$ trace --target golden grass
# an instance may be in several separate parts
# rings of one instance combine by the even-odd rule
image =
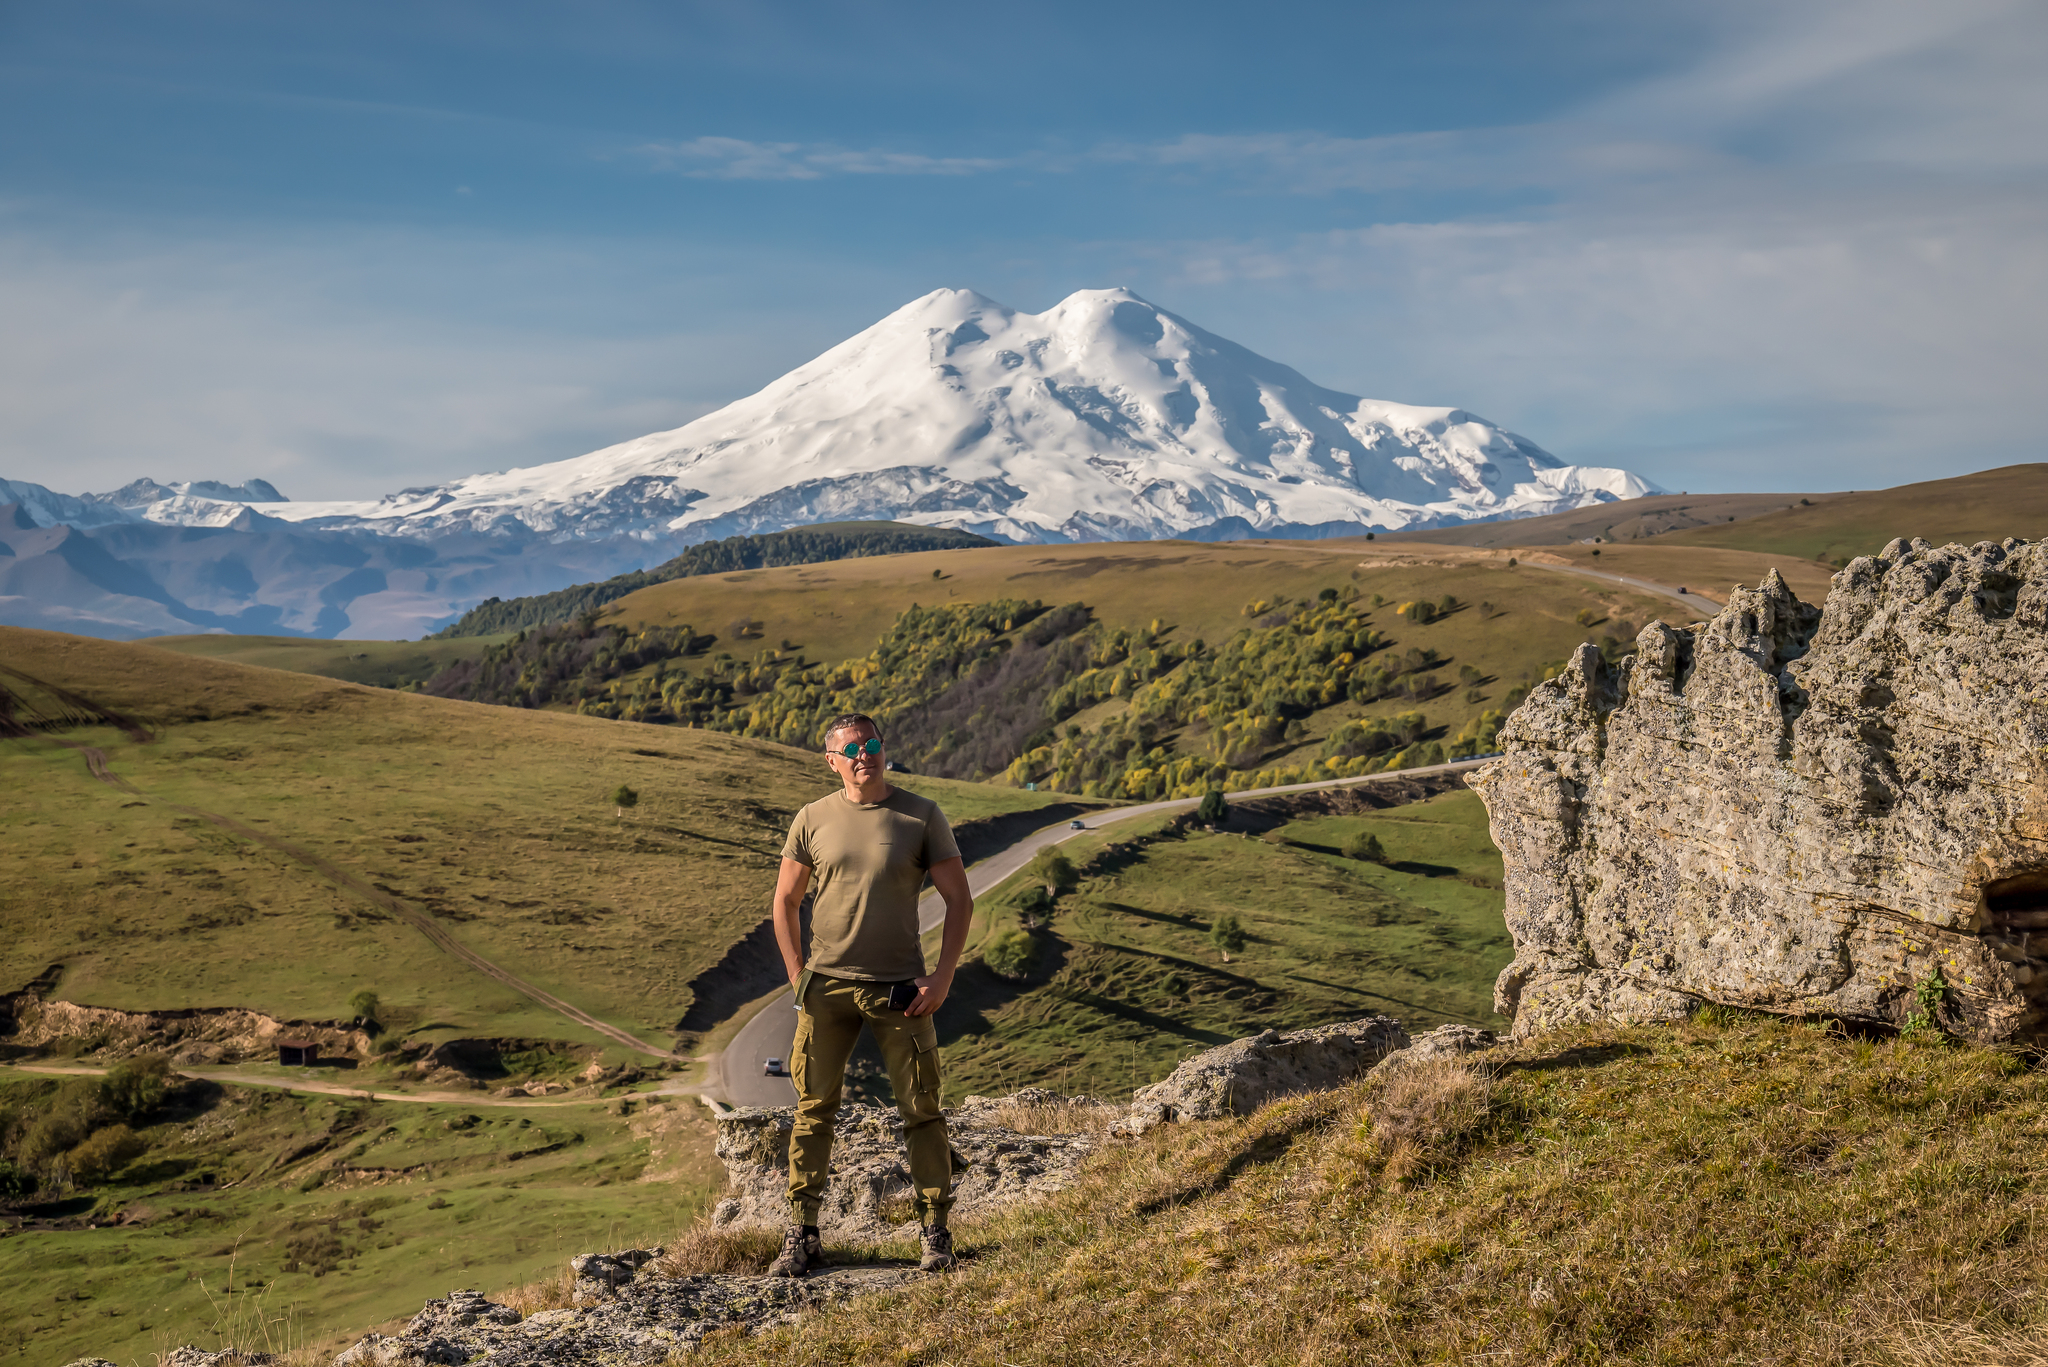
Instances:
[[[1665,1027],[1578,1028],[1487,1055],[1484,1086],[1465,1065],[1279,1102],[1244,1120],[1167,1127],[1105,1153],[1059,1198],[960,1231],[970,1257],[958,1274],[713,1350],[705,1360],[777,1363],[1713,1363],[1989,1363],[2039,1340],[2048,1177],[2038,1159],[2048,1132],[2048,1079],[2008,1053],[1901,1041],[1848,1040],[1817,1025],[1740,1019]],[[1390,1174],[1404,1142],[1430,1161]]]

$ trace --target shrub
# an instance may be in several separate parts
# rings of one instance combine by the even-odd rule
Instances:
[[[1035,937],[1022,930],[1011,930],[997,936],[983,949],[982,958],[985,965],[1000,978],[1011,981],[1020,981],[1026,978],[1036,963],[1038,946]]]
[[[1362,862],[1370,862],[1384,865],[1390,861],[1381,843],[1375,835],[1368,831],[1360,831],[1349,838],[1343,848],[1344,855],[1348,858]]]
[[[1591,627],[1605,618],[1597,609],[1589,608],[1583,608],[1576,614],[1574,620],[1580,627]]]
[[[86,1184],[96,1184],[106,1179],[146,1151],[147,1143],[126,1125],[117,1123],[98,1130],[68,1153],[68,1161],[74,1180]]]
[[[177,1083],[167,1057],[159,1052],[135,1056],[117,1065],[106,1074],[102,1081],[104,1102],[113,1110],[129,1120],[146,1116],[160,1106]]]
[[[1211,825],[1222,825],[1228,822],[1228,805],[1221,789],[1211,789],[1205,794],[1196,810],[1197,820],[1204,824]]]
[[[1244,948],[1248,938],[1235,914],[1225,913],[1216,918],[1210,929],[1210,940],[1218,948],[1226,952],[1239,952]]]
[[[1018,910],[1027,920],[1051,915],[1055,905],[1055,898],[1041,885],[1033,885],[1024,889],[1016,899]]]
[[[54,1095],[46,1111],[30,1123],[19,1144],[16,1155],[30,1167],[43,1168],[84,1141],[96,1126],[109,1117],[102,1084],[97,1078],[75,1078],[65,1083]]]

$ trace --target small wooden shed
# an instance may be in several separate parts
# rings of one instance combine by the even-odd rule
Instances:
[[[318,1042],[300,1039],[279,1039],[277,1043],[280,1066],[314,1066],[318,1058]]]

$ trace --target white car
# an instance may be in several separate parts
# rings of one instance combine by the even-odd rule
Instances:
[[[788,1077],[789,1074],[782,1059],[778,1058],[768,1058],[764,1065],[764,1076],[771,1077]]]

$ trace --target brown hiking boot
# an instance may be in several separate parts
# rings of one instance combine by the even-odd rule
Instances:
[[[922,1233],[922,1255],[919,1271],[925,1273],[933,1273],[953,1268],[957,1262],[950,1230],[944,1227],[926,1227]]]
[[[818,1235],[806,1233],[802,1225],[793,1224],[788,1227],[782,1249],[766,1273],[770,1277],[801,1277],[814,1269],[828,1265],[822,1251],[821,1239]]]

